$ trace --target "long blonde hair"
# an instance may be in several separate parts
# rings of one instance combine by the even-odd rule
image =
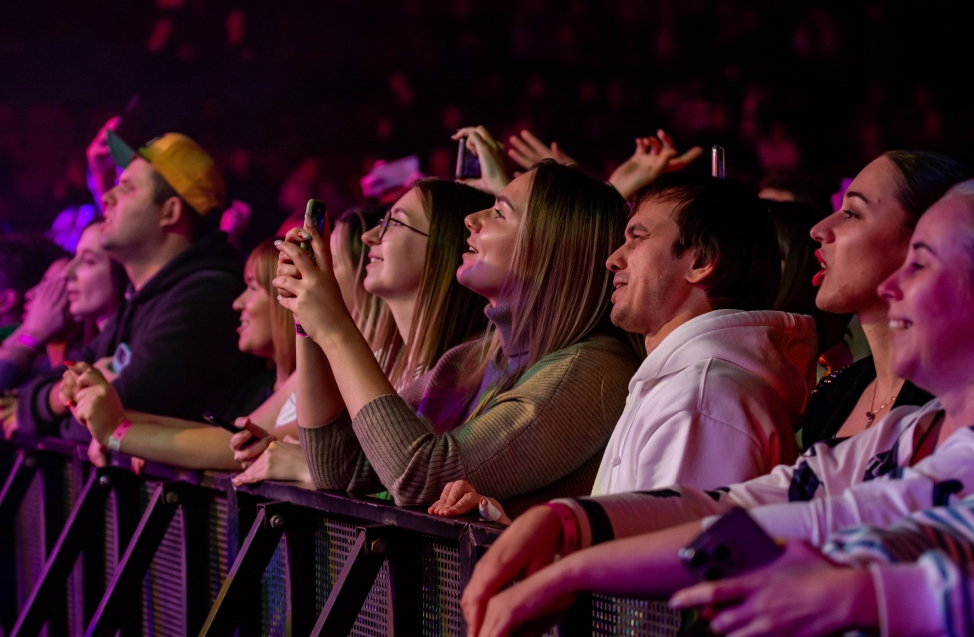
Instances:
[[[386,307],[376,315],[374,348],[380,365],[397,391],[416,377],[432,368],[445,352],[483,331],[487,323],[483,310],[487,301],[456,281],[456,272],[461,263],[469,233],[463,219],[468,215],[493,205],[493,196],[460,183],[438,179],[425,179],[415,184],[430,224],[423,272],[420,281],[417,302],[409,332],[405,339],[400,336],[390,310]]]
[[[480,364],[470,365],[470,385],[477,383],[489,361],[494,361],[502,370],[510,366],[511,354],[517,354],[516,363],[482,398],[470,418],[481,414],[497,394],[513,387],[527,370],[550,354],[580,342],[596,332],[611,334],[632,348],[633,342],[609,320],[613,275],[606,267],[607,258],[623,243],[627,219],[626,202],[613,187],[590,176],[574,166],[564,166],[548,159],[531,168],[533,179],[526,211],[516,240],[512,265],[502,297],[511,299],[512,330],[510,341],[518,351],[504,353],[498,334],[488,332]]]

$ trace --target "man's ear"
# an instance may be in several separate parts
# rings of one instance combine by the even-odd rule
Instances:
[[[7,288],[3,289],[0,289],[0,317],[15,312],[17,309],[21,299],[20,295],[14,288]]]
[[[172,229],[179,225],[185,220],[187,212],[186,208],[182,200],[177,197],[170,197],[161,206],[162,210],[159,219],[160,228],[165,229]]]
[[[719,259],[717,255],[707,258],[695,252],[690,267],[685,279],[692,285],[697,286],[702,286],[711,276],[715,270]]]

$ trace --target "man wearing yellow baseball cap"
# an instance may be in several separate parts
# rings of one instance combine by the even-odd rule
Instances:
[[[211,156],[187,135],[167,133],[134,150],[110,129],[106,140],[113,159],[122,170],[117,185],[102,196],[105,219],[101,235],[102,247],[125,268],[131,283],[123,306],[92,344],[84,360],[97,366],[112,382],[127,409],[198,421],[203,410],[223,414],[239,388],[260,369],[257,360],[240,352],[237,347],[238,317],[231,304],[244,288],[240,259],[218,227],[225,196],[224,178]],[[22,391],[17,424],[28,432],[52,434],[58,429],[63,437],[83,441],[91,439],[86,429],[72,419],[59,394],[63,369],[35,380]]]

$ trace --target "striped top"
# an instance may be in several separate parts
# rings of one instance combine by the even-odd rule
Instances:
[[[871,571],[877,595],[881,635],[934,635],[965,636],[974,634],[974,497],[968,497],[952,506],[931,508],[911,515],[887,528],[870,525],[860,525],[842,530],[833,535],[823,548],[823,552],[833,560],[842,564],[867,568]]]

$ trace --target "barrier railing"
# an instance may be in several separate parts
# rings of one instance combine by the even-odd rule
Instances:
[[[394,635],[464,635],[466,631],[458,600],[477,560],[503,529],[497,525],[469,519],[440,518],[378,500],[272,482],[234,488],[228,474],[186,471],[148,462],[139,477],[128,470],[129,457],[113,453],[110,466],[99,470],[88,463],[85,448],[62,440],[18,438],[14,443],[0,443],[0,476],[6,476],[0,494],[0,629],[5,636],[171,635],[353,635],[367,637]],[[661,603],[594,596],[578,603],[554,635],[675,635],[680,619]]]

